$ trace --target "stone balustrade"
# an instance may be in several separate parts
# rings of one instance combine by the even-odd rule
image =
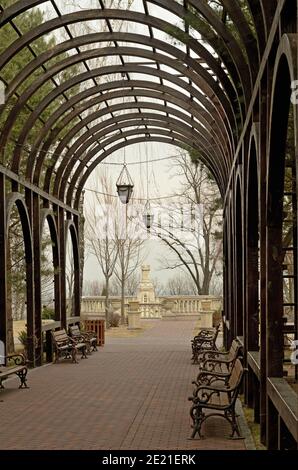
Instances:
[[[171,312],[171,317],[176,319],[185,318],[196,318],[200,313],[221,311],[222,307],[222,298],[214,296],[176,296],[159,296],[154,303],[143,303],[139,302],[139,306],[141,318],[145,319],[154,318],[163,318],[167,313],[164,306],[167,302],[172,305]],[[82,297],[81,304],[81,316],[87,318],[102,318],[105,314],[105,296],[97,296],[95,297]],[[113,296],[109,298],[111,311],[120,314],[121,304],[121,298]],[[125,313],[127,316],[129,302],[136,300],[132,297],[125,297]]]

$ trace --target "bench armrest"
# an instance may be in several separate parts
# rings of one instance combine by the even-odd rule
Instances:
[[[214,338],[215,334],[213,333],[207,333],[209,334],[204,334],[195,336],[191,341],[193,343],[199,342],[204,340],[206,339],[210,339]]]
[[[234,359],[232,358],[231,360],[213,359],[206,359],[203,363],[202,361],[201,370],[206,370],[211,372],[215,371],[216,367],[219,366],[225,365],[229,370],[229,365],[232,364]]]
[[[11,353],[13,354],[9,354],[4,357],[5,361],[13,361],[15,365],[26,365],[27,362],[26,358],[24,354],[18,353],[17,354]]]
[[[218,381],[223,382],[224,382],[230,377],[230,373],[213,372],[203,371],[198,374],[196,381],[194,381],[191,383],[197,387],[197,390],[192,394],[195,396],[197,395],[197,391],[199,387],[204,386],[210,386],[212,382]],[[193,397],[190,398],[193,399]]]
[[[193,400],[195,404],[201,404],[199,403],[207,404],[210,399],[214,394],[225,393],[227,396],[229,401],[230,401],[232,392],[233,392],[238,389],[239,389],[240,384],[236,384],[233,388],[227,385],[215,386],[217,385],[203,385],[199,386],[196,392],[196,396]],[[245,368],[244,371],[245,373]]]
[[[199,384],[199,379],[202,377],[206,376],[222,378],[226,378],[230,376],[230,373],[226,372],[220,372],[204,370],[200,372],[197,377],[197,381]]]
[[[224,352],[218,351],[211,349],[204,349],[198,352],[198,360],[202,361],[200,362],[204,362],[207,360],[213,360],[215,361],[220,360],[220,357],[224,357],[228,356],[229,353],[228,352]]]
[[[221,392],[222,393],[227,393],[228,397],[229,397],[228,391],[227,391],[226,387],[222,386],[208,385],[200,385],[195,392],[194,396],[189,398],[189,400],[192,400],[195,405],[198,404],[209,404],[211,399],[212,399],[213,395],[219,396]]]

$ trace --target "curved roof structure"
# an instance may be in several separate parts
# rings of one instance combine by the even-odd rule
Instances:
[[[263,0],[177,1],[172,0],[120,2],[93,0],[85,2],[73,2],[73,6],[66,6],[62,0],[22,0],[10,3],[0,14],[0,25],[14,31],[15,39],[0,55],[0,76],[6,85],[6,105],[0,107],[2,127],[0,142],[2,164],[16,174],[72,207],[78,207],[81,192],[90,173],[105,158],[119,148],[135,143],[151,140],[196,149],[204,162],[213,174],[224,196],[239,138],[250,101],[274,4]],[[44,13],[41,23],[23,31],[18,27],[19,19],[25,14],[38,8]],[[7,79],[6,69],[15,63],[25,49],[32,59],[14,76]],[[37,45],[40,38],[47,40],[48,50],[39,53]]]

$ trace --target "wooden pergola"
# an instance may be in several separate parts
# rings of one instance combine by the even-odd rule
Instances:
[[[66,305],[66,235],[70,231],[73,249],[75,273],[75,313],[80,316],[80,257],[79,242],[80,206],[85,183],[92,172],[103,160],[117,150],[139,142],[161,142],[183,148],[192,147],[200,153],[202,161],[214,175],[224,202],[224,320],[226,346],[237,336],[243,342],[245,354],[244,361],[249,370],[245,386],[245,401],[255,408],[255,419],[260,422],[262,441],[271,449],[297,449],[298,428],[297,369],[284,361],[284,334],[298,340],[297,289],[297,107],[291,98],[297,74],[297,40],[298,0],[245,0],[249,14],[244,14],[239,0],[220,0],[221,7],[217,14],[205,0],[139,0],[129,9],[106,9],[104,0],[94,0],[94,8],[65,7],[61,0],[20,0],[3,9],[0,2],[0,27],[12,28],[17,38],[0,54],[0,77],[6,86],[6,103],[1,106],[0,163],[0,339],[7,343],[7,232],[12,209],[16,204],[22,224],[26,259],[28,354],[32,365],[39,365],[42,345],[41,298],[41,236],[44,225],[48,221],[53,244],[55,307],[55,319],[63,326],[67,326]],[[47,7],[50,19],[24,32],[18,28],[18,19],[23,13]],[[5,82],[5,66],[13,63],[25,49],[32,58],[10,82]],[[291,245],[283,246],[284,198],[290,198],[292,210]],[[63,39],[39,55],[34,46],[35,41],[51,33],[59,35],[63,30]],[[105,22],[104,31],[76,34],[71,26],[89,22]],[[32,108],[29,100],[49,82],[52,89]],[[116,56],[115,64],[92,68],[92,59]],[[18,118],[26,110],[29,114],[16,139],[11,136]],[[294,293],[292,302],[285,302],[283,284],[292,282]],[[77,72],[61,83],[57,76],[76,65]],[[28,144],[30,133],[37,125],[41,129],[34,143]],[[293,386],[284,374],[294,369]],[[50,105],[53,111],[46,121],[42,116]],[[291,322],[285,323],[285,311],[293,312]],[[118,21],[128,26],[119,30],[114,26]],[[285,182],[285,175],[292,181],[290,191]],[[293,261],[291,271],[287,267],[287,257]],[[292,136],[287,130],[291,120]]]

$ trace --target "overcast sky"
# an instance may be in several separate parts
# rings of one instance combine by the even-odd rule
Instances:
[[[129,165],[129,162],[144,161],[148,158],[149,161],[156,159],[174,156],[179,154],[179,149],[175,146],[159,143],[152,142],[145,144],[137,144],[126,147],[125,154],[126,161],[135,186],[135,194],[140,194],[141,189],[146,187],[147,178],[146,164],[136,165]],[[177,176],[175,170],[171,169],[170,160],[166,160],[149,164],[149,198],[163,197],[174,194],[176,189],[180,186],[180,177]],[[147,253],[145,263],[150,264],[153,278],[158,278],[164,283],[168,278],[173,276],[173,272],[163,269],[159,261],[161,255],[165,253],[165,246],[156,240],[147,240],[144,246],[144,253]],[[85,208],[88,218],[88,207],[92,206],[93,194],[89,189],[97,191],[101,191],[99,180],[99,175],[101,171],[101,166],[99,165],[87,182],[85,188]],[[89,254],[86,259],[84,276],[86,280],[102,280],[102,275],[98,264],[95,258]],[[116,188],[116,181],[122,168],[121,166],[105,165],[113,181],[114,194],[117,195]],[[114,162],[123,162],[124,154],[123,149],[106,158],[105,163]],[[169,204],[173,199],[168,200]],[[145,195],[146,199],[146,192],[144,189]]]

